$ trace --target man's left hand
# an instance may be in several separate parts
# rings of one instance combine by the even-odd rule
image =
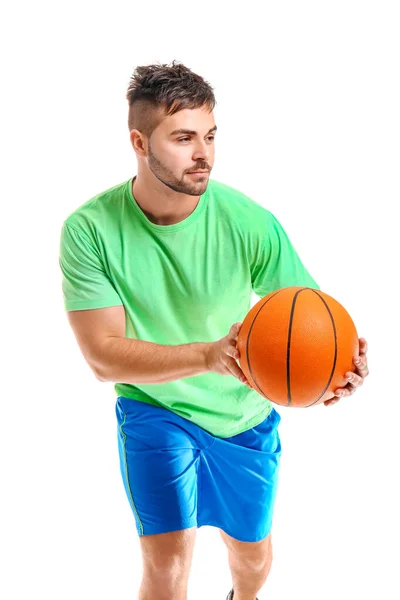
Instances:
[[[334,393],[334,397],[324,402],[324,406],[328,406],[334,404],[344,397],[352,395],[364,382],[364,379],[368,376],[369,372],[366,354],[368,349],[367,342],[364,338],[359,338],[359,355],[354,357],[353,361],[356,367],[356,372],[346,372],[345,377],[348,383],[345,387],[336,389]]]

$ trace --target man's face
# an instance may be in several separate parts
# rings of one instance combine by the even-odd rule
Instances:
[[[203,194],[207,187],[209,178],[214,162],[214,139],[216,127],[212,111],[205,107],[195,109],[184,109],[172,115],[165,117],[151,135],[148,148],[148,167],[159,180],[173,190],[185,194],[197,196]],[[189,174],[198,170],[207,172],[200,174]],[[173,133],[177,130],[188,130],[189,131],[187,132]]]

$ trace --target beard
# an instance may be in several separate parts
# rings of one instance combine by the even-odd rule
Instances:
[[[157,179],[173,190],[180,193],[195,196],[202,195],[207,189],[209,177],[209,173],[206,173],[198,180],[189,181],[190,176],[183,174],[181,179],[176,178],[170,170],[159,161],[151,149],[150,143],[149,141],[148,153],[149,151],[148,164],[149,168]],[[209,169],[208,165],[205,164],[196,166],[200,170]],[[194,166],[191,170],[195,168]]]

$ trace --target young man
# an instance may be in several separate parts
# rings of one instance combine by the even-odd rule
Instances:
[[[237,600],[254,600],[267,577],[272,562],[271,529],[281,447],[278,430],[280,415],[268,401],[249,386],[238,364],[237,339],[241,323],[249,310],[252,290],[261,297],[274,290],[292,285],[319,288],[306,270],[279,222],[270,212],[240,192],[209,177],[214,164],[216,127],[213,114],[215,98],[209,83],[175,60],[171,65],[137,66],[128,89],[130,139],[138,161],[138,175],[95,196],[68,216],[62,227],[60,254],[65,308],[83,355],[99,380],[115,382],[120,465],[123,482],[136,522],[143,558],[143,578],[139,593],[140,600],[185,600],[197,526],[210,525],[218,528],[226,544],[233,586],[227,598]],[[360,340],[361,367],[343,393],[353,393],[367,372],[365,340]]]

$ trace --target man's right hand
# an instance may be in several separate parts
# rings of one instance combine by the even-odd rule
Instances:
[[[210,371],[223,375],[233,375],[252,389],[246,377],[236,361],[241,357],[237,348],[237,339],[242,323],[234,323],[230,329],[228,335],[215,342],[207,344],[206,349],[206,359],[207,365]]]

